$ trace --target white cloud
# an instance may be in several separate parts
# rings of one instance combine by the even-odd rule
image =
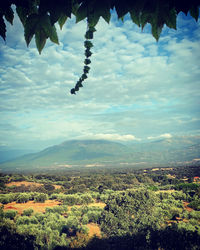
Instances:
[[[157,139],[168,139],[172,138],[172,135],[169,133],[164,133],[166,134],[162,134],[157,136],[151,136],[147,137],[147,139],[151,140],[154,139],[152,140]]]
[[[76,83],[82,71],[84,56],[84,49],[83,45],[86,22],[74,23],[74,19],[68,20],[62,31],[58,31],[60,39],[60,46],[48,42],[41,55],[38,54],[33,41],[27,50],[23,36],[23,29],[16,18],[14,27],[9,26],[8,33],[8,39],[6,44],[0,43],[1,56],[0,67],[0,89],[1,135],[0,140],[4,143],[26,143],[31,140],[45,140],[52,144],[54,140],[59,141],[81,137],[103,138],[113,140],[138,140],[137,138],[154,138],[169,138],[165,131],[169,131],[174,134],[197,130],[200,114],[199,106],[200,94],[199,88],[200,70],[200,46],[198,34],[195,30],[200,30],[200,24],[196,24],[192,31],[184,25],[184,32],[178,28],[176,32],[165,29],[158,44],[149,32],[141,32],[129,19],[122,25],[118,26],[112,21],[109,25],[101,19],[95,33],[91,69],[88,79],[84,82],[84,86],[76,96],[69,95],[70,90]],[[194,123],[182,123],[186,118]],[[190,32],[194,32],[190,40]]]
[[[116,134],[88,134],[88,135],[80,137],[78,138],[82,138],[99,139],[105,140],[120,141],[138,141],[142,140],[140,138],[136,138],[134,135],[128,134],[124,135]]]

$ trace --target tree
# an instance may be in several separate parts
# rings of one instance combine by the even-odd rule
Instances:
[[[42,202],[40,203],[46,202],[44,201],[48,199],[48,195],[44,193],[37,193],[34,198],[35,202]]]
[[[34,211],[32,208],[28,208],[30,209],[25,209],[22,214],[22,215],[27,216],[31,216]]]
[[[148,235],[148,230],[155,230],[160,228],[164,220],[160,210],[158,209],[159,199],[153,192],[146,190],[142,190],[130,191],[111,195],[106,203],[106,206],[103,213],[100,219],[101,228],[104,233],[108,236],[120,236],[131,235],[135,234],[139,232],[144,232]]]
[[[4,213],[4,217],[7,218],[12,219],[13,220],[17,214],[18,212],[15,210],[10,210],[12,209],[8,210]]]
[[[28,47],[34,35],[37,48],[40,54],[44,47],[47,39],[49,38],[54,43],[59,44],[55,23],[59,23],[61,30],[67,19],[67,18],[71,18],[72,14],[75,15],[77,23],[87,18],[87,29],[85,35],[86,41],[84,42],[85,50],[85,57],[83,73],[72,90],[71,88],[71,93],[74,94],[78,91],[80,87],[83,87],[82,82],[86,79],[90,69],[89,65],[91,62],[90,58],[92,54],[90,50],[93,45],[91,41],[93,38],[93,34],[96,30],[95,27],[101,17],[108,23],[110,22],[111,14],[111,10],[115,9],[119,19],[123,21],[124,16],[129,13],[131,18],[134,23],[143,29],[146,24],[150,23],[152,27],[151,31],[156,40],[158,40],[161,33],[162,29],[165,24],[170,28],[176,29],[176,21],[177,15],[182,11],[187,15],[188,11],[196,21],[198,20],[200,3],[199,0],[182,1],[178,0],[170,0],[166,1],[154,0],[101,0],[36,0],[9,0],[0,2],[0,35],[5,41],[6,37],[6,24],[4,19],[13,24],[14,15],[13,6],[14,4],[16,7],[16,11],[23,25],[25,38]]]

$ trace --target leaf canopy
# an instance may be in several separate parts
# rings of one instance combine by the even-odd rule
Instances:
[[[199,12],[200,0],[181,1],[179,0],[168,0],[164,1],[156,0],[95,0],[9,0],[0,2],[0,35],[5,41],[6,37],[6,24],[5,20],[12,24],[13,23],[14,15],[13,6],[16,5],[16,12],[20,19],[24,27],[24,33],[26,42],[28,46],[34,35],[35,36],[36,44],[40,54],[48,38],[53,42],[59,44],[55,24],[57,21],[61,29],[66,22],[67,18],[71,18],[72,14],[76,16],[76,23],[88,18],[90,26],[94,27],[98,22],[101,16],[108,24],[110,22],[111,14],[111,10],[115,9],[119,19],[123,19],[124,16],[129,13],[132,20],[135,24],[142,28],[148,23],[150,23],[152,27],[152,35],[158,40],[162,31],[163,26],[166,25],[170,28],[176,29],[176,20],[177,16],[181,11],[187,14],[189,13],[198,22]],[[91,37],[91,34],[87,33],[88,37]]]

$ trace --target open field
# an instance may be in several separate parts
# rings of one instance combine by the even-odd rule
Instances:
[[[5,184],[7,187],[14,186],[19,186],[23,185],[28,186],[34,186],[38,187],[43,185],[43,184],[35,182],[21,181],[17,182],[19,181],[14,182],[16,181]],[[56,188],[54,189],[58,189],[62,187],[63,186],[54,184],[52,185]]]
[[[89,233],[88,234],[89,238],[93,238],[94,236],[98,236],[96,237],[101,238],[101,231],[99,225],[98,225],[94,223],[90,223],[88,224],[87,225],[88,229],[89,227]]]
[[[184,201],[183,204],[185,209],[189,212],[193,211],[195,209],[188,207],[189,202]]]
[[[29,201],[25,203],[21,203],[11,202],[7,204],[4,205],[4,210],[8,210],[10,209],[18,211],[19,214],[22,214],[23,210],[31,208],[35,211],[33,212],[45,212],[45,208],[47,207],[51,207],[58,206],[63,203],[60,202],[55,200],[47,200],[43,203],[36,202],[32,201]],[[99,207],[103,208],[107,205],[106,204],[102,202],[97,202],[99,203],[92,203],[87,206],[92,207]],[[76,205],[72,206],[68,206],[68,210],[70,211],[72,207],[76,207],[79,208],[84,205]]]
[[[25,203],[20,203],[12,202],[5,205],[4,206],[4,210],[8,210],[10,209],[18,211],[19,214],[22,214],[23,210],[31,208],[35,211],[33,212],[45,212],[45,208],[48,207],[52,207],[57,206],[61,204],[62,203],[54,200],[47,200],[43,203],[40,203],[32,201],[29,201]]]

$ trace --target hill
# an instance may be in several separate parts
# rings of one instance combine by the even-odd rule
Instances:
[[[195,164],[199,162],[200,154],[200,137],[189,138],[181,137],[173,138],[141,143],[136,143],[131,145],[127,145],[117,142],[102,140],[76,140],[66,141],[60,144],[49,147],[37,153],[28,154],[0,164],[0,169],[4,170],[28,170],[46,168],[62,168],[82,166],[93,167],[91,166],[126,165],[138,165],[136,164],[144,165],[151,164],[149,165],[158,164],[189,164],[187,163]]]

